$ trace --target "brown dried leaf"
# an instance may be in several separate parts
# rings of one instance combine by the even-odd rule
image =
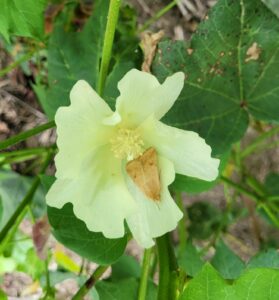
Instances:
[[[141,35],[141,41],[140,45],[143,51],[144,55],[144,60],[142,66],[142,71],[149,72],[150,74],[150,69],[156,50],[158,44],[164,35],[164,31],[160,30],[159,32],[155,33],[147,32],[143,32]]]
[[[142,155],[135,159],[127,163],[126,170],[128,174],[134,182],[145,195],[149,198],[155,201],[160,201],[160,182],[158,166],[157,159],[157,151],[153,148],[148,148]]]
[[[47,216],[44,216],[34,224],[32,231],[32,236],[36,251],[39,258],[43,260],[47,258],[47,242],[50,235],[50,226],[48,221]]]
[[[63,10],[64,6],[64,4],[62,3],[60,4],[50,4],[47,8],[45,12],[45,32],[48,34],[52,32],[53,30],[53,25],[55,17]]]

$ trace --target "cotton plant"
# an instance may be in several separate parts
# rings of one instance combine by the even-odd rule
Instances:
[[[56,170],[56,180],[46,196],[48,206],[61,208],[69,201],[73,206],[73,211],[77,218],[84,221],[89,230],[95,232],[102,232],[105,237],[111,239],[123,237],[125,233],[125,222],[138,243],[145,248],[150,248],[154,243],[153,239],[175,229],[183,214],[176,204],[171,195],[168,187],[174,181],[176,173],[210,181],[214,180],[218,174],[219,160],[211,157],[211,148],[197,133],[180,129],[166,125],[160,121],[171,108],[177,99],[184,85],[184,76],[183,72],[178,72],[167,78],[161,85],[152,74],[132,69],[118,82],[119,96],[116,100],[114,113],[107,104],[85,80],[80,80],[74,85],[70,93],[71,104],[67,107],[60,107],[56,113],[55,120],[57,127],[57,143],[59,151],[55,158]]]

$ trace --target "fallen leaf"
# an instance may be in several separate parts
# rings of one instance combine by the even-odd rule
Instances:
[[[133,181],[146,196],[151,199],[155,201],[160,201],[160,182],[158,166],[157,159],[157,151],[153,148],[148,148],[142,155],[135,159],[127,163],[126,167],[126,171]]]
[[[50,226],[47,217],[48,216],[44,216],[34,224],[32,231],[32,236],[36,251],[39,258],[43,260],[47,258],[47,243],[50,233]]]
[[[159,42],[162,38],[164,35],[164,31],[160,30],[162,31],[160,31],[156,33],[147,32],[143,32],[141,35],[141,41],[140,45],[143,51],[144,55],[144,60],[142,66],[142,71],[149,72],[150,74],[150,69],[153,59],[155,55],[156,49]]]

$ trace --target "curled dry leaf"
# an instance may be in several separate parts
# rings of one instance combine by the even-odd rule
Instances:
[[[250,48],[249,46],[249,48],[246,53],[247,57],[245,60],[245,62],[247,62],[251,60],[258,60],[261,52],[261,49],[259,48],[257,43],[255,41]]]
[[[150,74],[150,67],[154,58],[157,46],[160,41],[163,37],[164,36],[164,32],[165,31],[161,30],[159,32],[155,33],[147,32],[143,32],[141,35],[141,41],[140,45],[143,51],[144,55],[144,60],[142,66],[142,71],[149,72]]]
[[[44,216],[35,223],[32,230],[32,236],[36,251],[39,258],[43,260],[46,259],[47,255],[47,243],[50,233],[50,225],[48,221],[47,216]]]

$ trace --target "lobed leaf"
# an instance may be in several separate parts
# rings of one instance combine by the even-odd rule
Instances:
[[[175,41],[177,42],[165,41],[161,43],[153,66],[154,73],[161,79],[177,71],[184,71],[186,78],[184,89],[175,105],[166,117],[165,121],[171,125],[198,132],[213,148],[214,154],[223,153],[228,150],[231,144],[239,140],[247,129],[249,117],[252,116],[258,120],[271,121],[279,121],[279,90],[278,85],[279,75],[278,71],[279,61],[279,21],[265,6],[260,0],[220,0],[197,29],[190,42]]]

